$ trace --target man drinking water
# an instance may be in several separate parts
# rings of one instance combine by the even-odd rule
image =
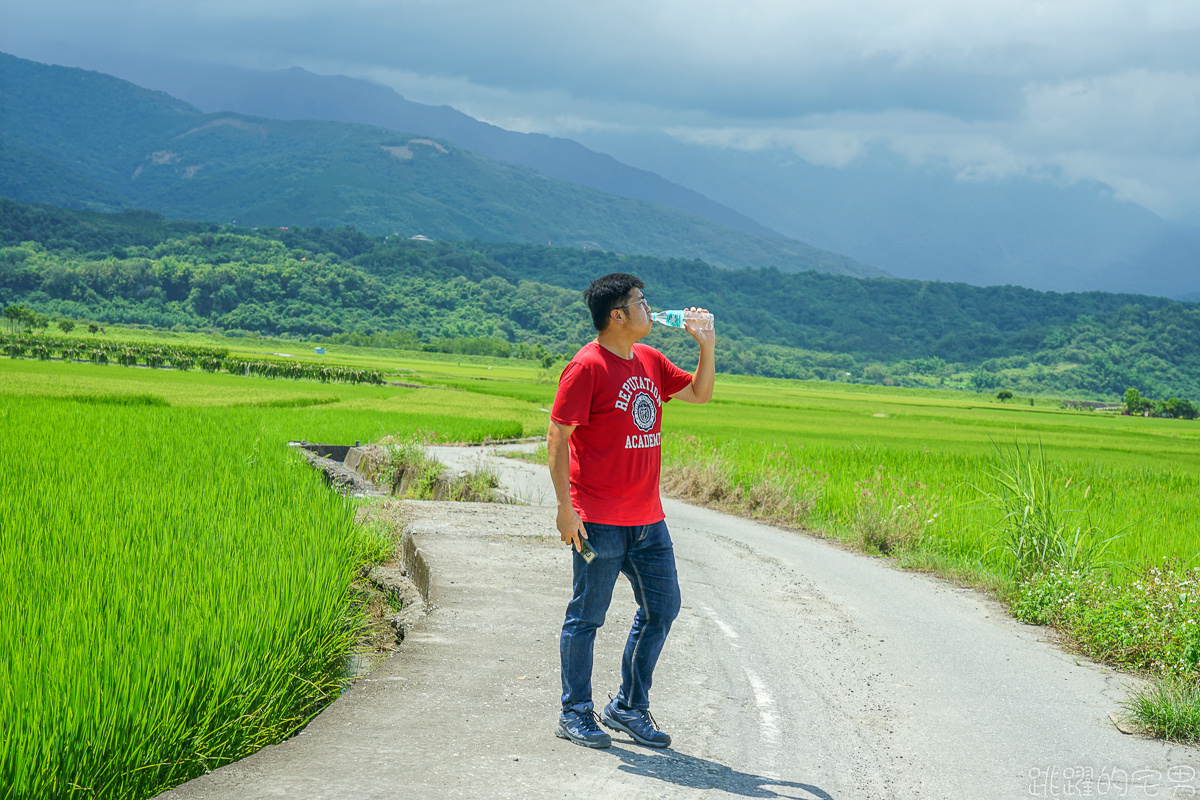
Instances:
[[[685,328],[699,344],[699,361],[694,375],[685,372],[653,348],[639,343],[653,326],[641,279],[615,272],[593,281],[584,293],[598,336],[576,354],[561,375],[547,436],[550,469],[557,500],[557,526],[563,541],[573,545],[573,588],[560,639],[562,709],[555,735],[587,747],[608,748],[612,739],[598,725],[629,734],[639,745],[669,747],[670,736],[659,730],[649,711],[649,693],[657,661],[681,601],[672,543],[659,496],[661,418],[663,404],[673,398],[692,403],[708,403],[713,392],[715,331],[689,325]],[[618,573],[629,578],[638,607],[622,658],[620,690],[597,717],[592,699],[593,646],[598,628],[603,624]],[[584,559],[585,542],[595,552]]]

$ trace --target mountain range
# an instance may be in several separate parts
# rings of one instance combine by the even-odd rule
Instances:
[[[623,197],[542,174],[524,165],[488,157],[426,131],[408,132],[366,124],[308,119],[286,120],[224,111],[208,114],[180,99],[99,72],[46,65],[0,53],[0,194],[21,201],[108,210],[137,206],[173,217],[254,226],[354,226],[369,234],[463,240],[533,242],[625,253],[697,259],[725,268],[773,266],[784,271],[815,270],[863,277],[885,274],[865,264],[784,237],[648,173],[623,168],[647,188],[640,198]],[[674,194],[688,210],[662,203],[662,194]],[[595,170],[617,163],[606,157]]]
[[[673,237],[660,225],[652,235],[636,230],[645,213],[623,207],[618,230],[588,235],[604,226],[594,218],[575,225],[561,225],[560,208],[534,207],[544,225],[496,226],[494,219],[472,230],[437,223],[442,235],[605,247],[622,252],[697,257],[726,267],[776,265],[785,270],[809,268],[862,276],[888,274],[924,280],[959,281],[977,285],[1016,285],[1055,291],[1099,290],[1200,300],[1200,231],[1161,218],[1140,206],[1115,199],[1108,187],[1052,179],[969,180],[933,167],[915,168],[884,152],[873,152],[840,169],[812,164],[784,151],[742,152],[690,144],[663,134],[604,131],[581,132],[582,141],[503,130],[450,108],[411,102],[383,85],[343,76],[320,76],[298,68],[270,71],[130,58],[113,63],[114,71],[189,102],[193,111],[222,112],[293,121],[328,120],[367,124],[395,132],[410,131],[500,162],[615,196],[670,207],[719,226],[694,228],[692,219]],[[31,201],[114,209],[131,203],[130,193],[75,171],[36,148],[24,148],[0,130],[0,193]],[[363,224],[362,215],[314,214],[310,207],[294,219],[298,224]],[[580,203],[596,218],[615,210],[609,203]],[[220,219],[255,219],[219,207]],[[10,61],[0,57],[0,72],[11,72]],[[190,217],[203,208],[188,205]],[[176,214],[167,204],[155,209]]]
[[[300,69],[262,71],[127,58],[110,63],[122,75],[186,99],[206,111],[230,110],[285,119],[330,119],[361,122],[443,138],[471,150],[621,196],[668,204],[744,232],[763,234],[765,229],[865,262],[899,277],[990,285],[1014,284],[1043,290],[1128,292],[1200,300],[1200,233],[1193,227],[1168,221],[1135,204],[1116,199],[1107,187],[1046,176],[979,181],[932,165],[916,167],[885,151],[869,151],[856,161],[838,168],[812,164],[785,150],[740,151],[688,143],[662,133],[600,129],[575,133],[581,142],[503,130],[446,107],[410,102],[386,87],[363,80],[313,74]]]

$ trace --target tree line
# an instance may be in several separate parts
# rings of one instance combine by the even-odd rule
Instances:
[[[379,384],[383,382],[382,372],[292,360],[242,359],[229,356],[228,349],[186,345],[162,345],[122,341],[90,339],[86,340],[41,336],[0,334],[0,351],[11,358],[60,359],[64,361],[87,361],[100,365],[115,364],[128,367],[169,368],[185,371],[197,368],[209,373],[222,372],[238,375],[297,380],[310,380]]]
[[[351,228],[252,229],[173,221],[143,212],[109,215],[27,206],[0,199],[0,305],[24,309],[9,325],[65,320],[354,343],[553,361],[572,352],[595,335],[579,293],[595,276],[619,270],[642,276],[652,305],[662,308],[703,305],[716,311],[720,332],[717,368],[730,373],[913,386],[1122,398],[1130,386],[1149,396],[1200,397],[1200,307],[1163,298],[1093,292],[1074,294],[889,279],[862,279],[811,272],[788,274],[770,268],[729,271],[700,262],[518,244],[414,241],[397,237],[371,237]],[[685,340],[658,330],[649,341],[675,358],[693,358]]]

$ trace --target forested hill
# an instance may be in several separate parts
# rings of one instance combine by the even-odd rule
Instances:
[[[757,270],[724,271],[701,262],[624,256],[598,251],[516,244],[430,242],[368,236],[352,229],[253,229],[173,221],[143,211],[110,215],[0,202],[0,305],[22,304],[49,317],[317,338],[508,353],[521,344],[567,355],[594,335],[578,292],[594,277],[612,271],[634,272],[646,281],[646,295],[657,309],[701,304],[716,311],[721,335],[717,367],[723,371],[773,376],[1031,392],[1056,392],[1114,399],[1132,386],[1146,396],[1200,397],[1200,305],[1158,298],[1100,293],[1056,294],[1010,287],[979,288],[965,285]],[[666,330],[655,332],[650,342],[685,362],[694,357],[686,339]]]
[[[351,225],[373,234],[424,235],[440,239],[536,242],[667,256],[699,257],[721,267],[774,266],[786,271],[815,270],[858,275],[880,275],[884,272],[848,258],[776,235],[753,235],[665,205],[629,199],[541,175],[528,168],[482,156],[417,131],[408,134],[361,124],[297,120],[285,121],[227,113],[205,114],[182,101],[100,73],[45,65],[0,53],[0,195],[28,202],[106,210],[145,208],[178,218],[216,220],[250,226]]]

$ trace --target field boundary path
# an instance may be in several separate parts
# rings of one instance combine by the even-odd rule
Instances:
[[[409,502],[410,530],[431,570],[430,611],[385,664],[357,683],[294,738],[176,788],[163,798],[608,798],[849,798],[1200,797],[1200,751],[1120,733],[1110,720],[1132,678],[1075,658],[1053,645],[1044,630],[1020,624],[983,596],[802,535],[673,501],[665,503],[679,564],[684,606],[662,656],[652,695],[655,717],[675,739],[671,751],[649,751],[618,735],[607,752],[581,748],[553,736],[559,694],[557,638],[570,585],[570,559],[554,528],[553,495],[545,468],[497,459],[505,488],[532,505]],[[596,647],[595,696],[599,702],[618,687],[620,654],[633,611],[630,589],[622,578]],[[437,458],[456,468],[488,456],[479,448],[436,448]]]

